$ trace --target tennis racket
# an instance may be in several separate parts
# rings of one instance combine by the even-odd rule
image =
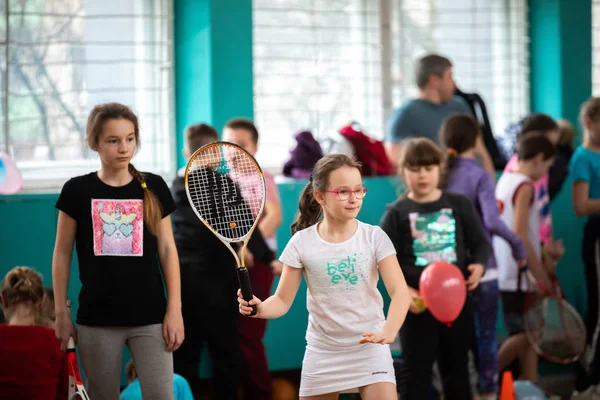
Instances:
[[[69,380],[68,400],[90,400],[84,387],[80,372],[75,346],[75,343],[72,337],[68,340],[67,352],[67,356]],[[67,301],[67,306],[70,313],[70,301]]]
[[[519,289],[522,275],[529,281],[529,290],[525,297],[524,326],[529,341],[539,356],[549,361],[560,364],[568,364],[577,361],[585,351],[586,345],[586,328],[578,312],[565,300],[564,295],[556,275],[551,274],[551,290],[545,290],[533,276],[530,271],[521,271],[519,278]]]
[[[69,384],[69,400],[90,400],[84,387],[79,368],[75,346],[74,340],[70,338],[68,343],[67,354],[68,362]]]
[[[190,204],[198,217],[231,252],[236,262],[239,283],[244,300],[249,301],[254,297],[244,257],[248,242],[258,222],[264,207],[266,192],[262,170],[254,158],[239,146],[226,142],[216,142],[201,147],[191,157],[187,165],[185,175],[185,187]],[[240,257],[231,244],[243,243]],[[251,316],[256,314],[256,307],[252,306]]]

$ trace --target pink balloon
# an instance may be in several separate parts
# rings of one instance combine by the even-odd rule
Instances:
[[[441,322],[449,324],[457,318],[465,304],[467,291],[466,287],[466,283],[462,272],[454,265],[444,261],[438,261],[427,266],[422,273],[420,280],[420,293],[427,307],[434,317]]]

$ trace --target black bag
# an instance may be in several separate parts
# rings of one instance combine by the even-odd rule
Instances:
[[[484,101],[477,93],[467,93],[463,92],[457,87],[455,90],[455,95],[460,97],[465,100],[480,125],[482,131],[484,143],[491,158],[496,170],[503,170],[508,161],[500,151],[497,144],[489,119]]]

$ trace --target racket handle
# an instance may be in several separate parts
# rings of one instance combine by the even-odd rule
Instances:
[[[75,349],[75,343],[73,338],[71,336],[68,341],[68,349],[70,350]]]
[[[252,288],[249,277],[248,269],[246,267],[242,267],[237,269],[238,280],[242,294],[243,299],[248,302],[253,299],[253,293]],[[257,309],[255,305],[252,305],[252,310],[249,316],[253,316],[257,314]]]

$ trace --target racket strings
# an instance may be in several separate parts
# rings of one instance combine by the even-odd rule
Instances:
[[[188,192],[193,205],[202,218],[219,234],[228,239],[233,240],[239,239],[247,235],[252,229],[264,203],[265,192],[263,179],[259,168],[252,158],[237,147],[222,145],[208,146],[195,154],[188,168]]]
[[[586,343],[586,332],[581,320],[568,306],[561,304],[561,301],[551,297],[547,298],[538,297],[532,301],[525,316],[526,329],[530,340],[533,345],[537,347],[539,352],[552,360],[568,362],[576,360],[584,352]]]

